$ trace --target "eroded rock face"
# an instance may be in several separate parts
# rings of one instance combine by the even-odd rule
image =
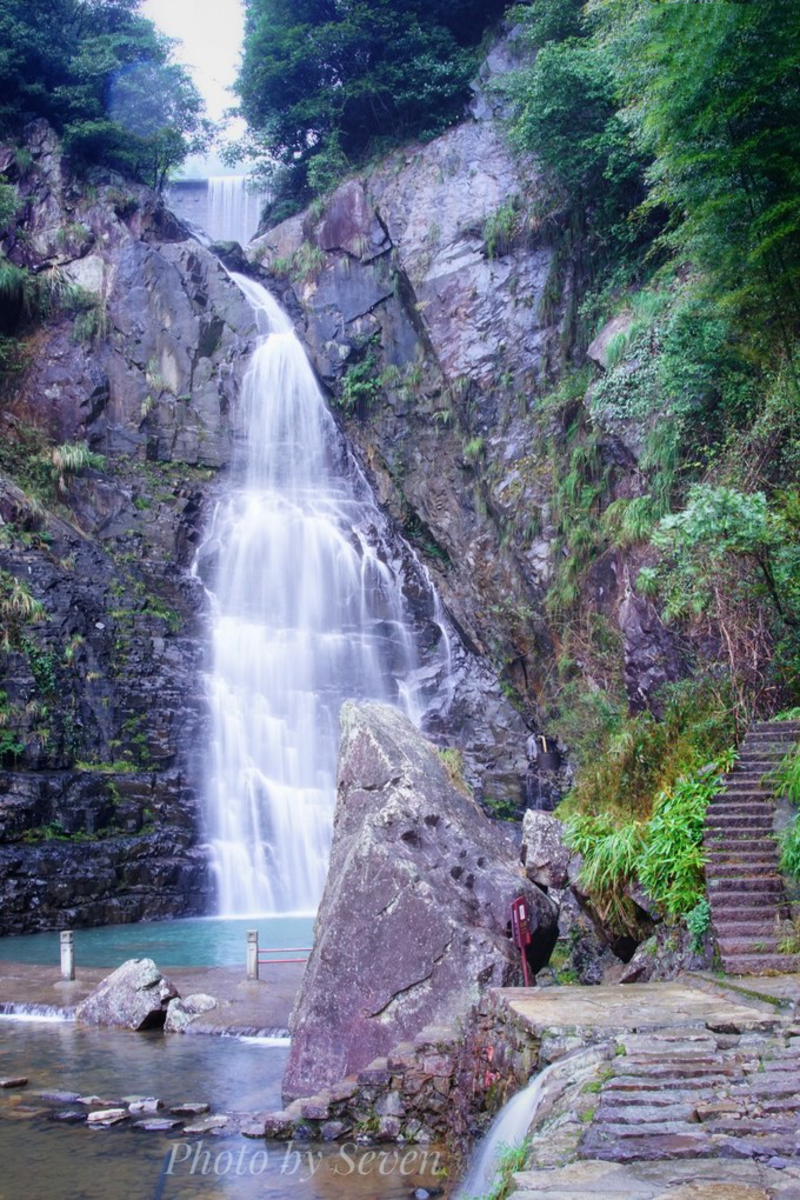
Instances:
[[[314,948],[293,1017],[293,1041],[283,1087],[287,1097],[307,1095],[361,1067],[428,1024],[451,1021],[470,1006],[482,989],[515,983],[520,971],[507,934],[511,900],[520,895],[527,896],[534,934],[532,965],[546,963],[556,935],[556,909],[542,891],[526,881],[519,866],[517,849],[500,825],[490,821],[471,798],[454,786],[437,752],[400,712],[382,705],[349,703],[343,707],[337,805],[330,872],[316,926]]]
[[[217,259],[190,236],[149,189],[97,172],[91,188],[70,175],[53,132],[38,121],[25,134],[33,162],[20,177],[8,166],[20,199],[13,227],[4,232],[4,254],[62,295],[73,289],[75,304],[52,301],[48,317],[18,325],[25,349],[22,369],[6,377],[0,399],[0,437],[7,450],[0,467],[0,570],[22,580],[45,609],[41,620],[16,632],[2,658],[3,721],[15,748],[0,760],[0,933],[203,912],[211,890],[205,853],[198,848],[200,779],[197,749],[204,741],[203,669],[205,618],[203,587],[189,570],[221,469],[233,456],[238,387],[254,344],[253,313]],[[104,465],[63,480],[56,494],[36,495],[30,477],[44,478],[52,446],[75,441],[104,456]]]
[[[76,1021],[80,1024],[114,1026],[137,1031],[164,1026],[168,1005],[178,994],[173,984],[161,974],[152,959],[130,959],[99,984],[96,988],[76,1009]]]
[[[432,573],[455,629],[483,664],[501,671],[506,690],[519,696],[528,726],[535,726],[551,681],[546,667],[556,653],[544,596],[567,552],[558,525],[552,446],[561,446],[578,417],[598,434],[598,452],[610,479],[607,501],[638,498],[642,487],[641,455],[651,426],[637,418],[619,422],[593,404],[591,388],[567,407],[544,403],[563,371],[583,361],[572,318],[586,286],[579,255],[567,252],[567,229],[543,228],[537,170],[516,157],[508,143],[501,90],[491,86],[525,58],[525,40],[511,30],[493,46],[475,84],[471,117],[428,143],[409,145],[335,191],[320,216],[317,206],[269,231],[252,243],[253,260],[280,271],[280,283],[299,303],[301,331],[321,377],[342,404],[341,418],[383,503],[403,527]],[[620,666],[632,708],[654,705],[660,685],[686,673],[686,660],[650,605],[630,605],[630,580],[641,565],[637,549],[608,548],[581,577],[578,603],[621,641]],[[509,797],[526,769],[494,695],[476,720],[467,682],[470,670],[457,661],[452,728],[476,730],[474,748],[461,737],[471,778],[488,797]],[[608,365],[608,345],[631,326],[629,313],[609,324],[588,349],[598,374]],[[343,386],[350,368],[373,365],[369,395],[351,407]],[[314,268],[293,273],[285,267],[302,246]],[[480,726],[488,726],[500,751],[497,771]],[[482,759],[490,769],[471,770]]]

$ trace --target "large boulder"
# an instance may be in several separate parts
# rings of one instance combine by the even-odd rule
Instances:
[[[166,1019],[168,1003],[179,994],[173,984],[161,974],[152,959],[130,959],[101,982],[98,986],[76,1009],[76,1021],[80,1024],[115,1026],[137,1031],[162,1027]]]
[[[563,839],[563,825],[557,818],[544,811],[528,810],[523,821],[521,856],[528,879],[540,886],[547,888],[564,889],[568,883],[568,870],[571,854]]]
[[[310,1094],[361,1068],[428,1024],[450,1024],[476,1000],[481,989],[520,983],[518,961],[507,935],[511,900],[526,895],[534,937],[530,957],[533,970],[547,962],[558,930],[555,905],[522,875],[518,851],[507,831],[487,818],[470,796],[454,784],[439,753],[400,712],[378,704],[346,704],[342,709],[338,793],[330,871],[316,925],[315,943],[292,1019],[293,1040],[283,1086],[286,1098]]]

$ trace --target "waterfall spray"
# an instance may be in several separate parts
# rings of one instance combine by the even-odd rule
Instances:
[[[207,544],[218,547],[218,572],[214,587],[213,668],[209,681],[213,728],[208,823],[221,914],[313,912],[318,904],[326,875],[334,809],[339,707],[346,698],[392,702],[419,721],[425,701],[413,676],[418,658],[400,576],[381,550],[383,519],[367,484],[344,445],[289,318],[261,284],[234,275],[257,315],[260,339],[243,383],[242,403],[247,461],[243,480],[217,508]],[[449,648],[443,625],[440,651],[443,676],[448,676]]]

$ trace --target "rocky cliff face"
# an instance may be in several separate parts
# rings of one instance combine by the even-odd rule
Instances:
[[[147,190],[104,177],[79,187],[67,172],[51,132],[34,125],[27,140],[32,160],[20,175],[9,150],[2,155],[7,175],[17,181],[21,207],[3,245],[8,258],[26,271],[39,311],[26,321],[5,298],[2,326],[17,332],[18,366],[2,380],[3,447],[0,480],[0,567],[6,601],[17,579],[43,608],[37,620],[4,605],[2,802],[0,806],[0,868],[3,934],[59,924],[86,924],[200,911],[208,901],[206,857],[200,850],[198,747],[203,744],[203,588],[188,572],[218,469],[232,458],[236,391],[253,343],[252,312],[215,257],[194,241]],[[52,448],[77,443],[105,457],[100,469],[56,471]]]
[[[25,275],[28,294],[2,298],[0,327],[16,348],[13,367],[0,376],[0,581],[5,618],[0,709],[0,933],[198,912],[208,904],[210,889],[199,804],[206,715],[203,686],[207,610],[202,582],[190,570],[224,469],[236,466],[237,395],[256,334],[250,309],[216,256],[197,242],[148,190],[99,174],[80,185],[71,177],[50,130],[36,124],[27,131],[30,163],[0,149],[0,167],[17,186],[21,207],[3,238],[3,252]],[[471,779],[488,794],[521,799],[526,730],[478,642],[442,613],[451,633],[452,703],[429,715],[429,733],[461,743]],[[401,564],[422,640],[441,637],[427,572],[391,518],[386,554]],[[353,311],[364,309],[358,289],[379,287],[380,263],[364,283],[354,275]],[[93,455],[70,467],[64,449],[76,446]],[[403,514],[385,493],[390,518]],[[298,301],[280,285],[285,297],[299,315]],[[214,562],[202,561],[199,572],[205,579]],[[397,338],[418,336],[404,324]]]
[[[526,895],[533,939],[529,957],[533,971],[546,964],[557,935],[557,911],[545,892],[526,880],[519,865],[519,851],[503,827],[489,820],[469,795],[453,783],[439,754],[400,712],[384,706],[346,704],[342,710],[338,794],[330,872],[317,921],[314,947],[292,1020],[292,1044],[283,1090],[288,1097],[309,1095],[358,1069],[429,1024],[450,1024],[474,1002],[481,989],[512,984],[522,972],[507,933],[511,900]]]
[[[565,446],[577,426],[592,427],[598,472],[608,480],[609,499],[639,495],[643,437],[633,421],[621,429],[591,408],[591,393],[559,407],[546,402],[565,364],[575,360],[574,317],[584,284],[578,255],[570,252],[569,232],[538,218],[536,165],[516,159],[507,142],[501,94],[494,85],[525,54],[513,32],[494,48],[477,82],[471,113],[464,122],[430,143],[409,147],[339,188],[332,197],[256,238],[249,251],[300,303],[307,344],[382,499],[416,545],[466,641],[494,663],[529,725],[540,725],[560,640],[544,605],[545,595],[567,553],[559,528],[552,445]],[[630,582],[639,566],[634,555],[615,550],[605,554],[581,583],[583,597],[619,642],[619,678],[633,707],[647,706],[663,683],[685,671],[680,647],[646,599],[635,596]],[[592,689],[591,664],[582,663]]]

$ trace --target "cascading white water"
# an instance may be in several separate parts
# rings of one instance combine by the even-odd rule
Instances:
[[[235,241],[244,246],[253,238],[258,229],[261,213],[266,197],[264,193],[253,189],[246,176],[219,176],[209,178],[207,185],[207,212],[205,222],[205,230],[214,241]]]
[[[485,1136],[475,1149],[467,1176],[456,1192],[454,1200],[477,1200],[492,1193],[499,1167],[499,1157],[502,1150],[516,1148],[525,1138],[539,1108],[548,1076],[556,1064],[552,1064],[530,1080],[527,1086],[512,1097],[500,1111]]]
[[[419,719],[419,699],[411,676],[416,665],[415,645],[398,578],[376,551],[383,523],[371,492],[344,447],[289,318],[264,288],[245,277],[233,276],[258,315],[260,339],[244,381],[242,398],[247,460],[243,481],[217,509],[207,545],[218,546],[218,572],[214,591],[213,666],[209,686],[213,725],[212,765],[207,820],[218,884],[219,910],[224,915],[315,911],[323,889],[332,831],[339,708],[346,698],[381,700],[402,705],[412,718]]]

